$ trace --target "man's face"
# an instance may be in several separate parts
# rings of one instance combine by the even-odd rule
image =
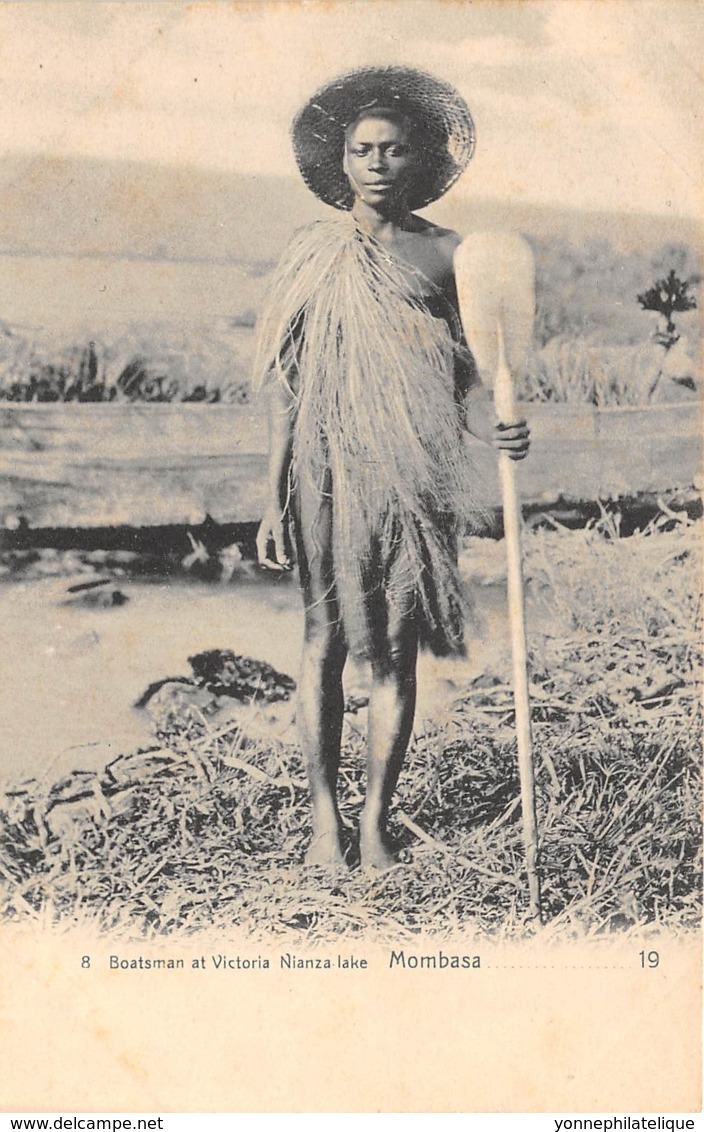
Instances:
[[[405,199],[406,191],[415,168],[415,155],[410,143],[408,126],[401,120],[391,119],[381,115],[363,117],[349,129],[346,138],[344,161],[344,169],[355,195],[373,206],[394,204]]]

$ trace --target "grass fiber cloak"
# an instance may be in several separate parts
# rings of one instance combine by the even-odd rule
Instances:
[[[374,634],[384,630],[384,613],[392,603],[418,618],[421,642],[438,656],[464,652],[462,598],[457,574],[455,533],[477,510],[477,479],[463,435],[462,408],[457,395],[457,373],[471,368],[471,357],[463,342],[456,313],[441,292],[421,273],[397,260],[348,213],[339,214],[298,230],[268,282],[267,301],[259,321],[256,371],[260,385],[277,377],[290,392],[293,423],[291,491],[331,495],[335,589],[348,646],[353,655],[367,656],[374,650]]]

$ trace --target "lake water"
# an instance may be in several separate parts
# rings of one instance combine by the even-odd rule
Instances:
[[[15,782],[35,775],[50,782],[74,769],[97,769],[116,756],[153,742],[146,713],[132,707],[152,682],[190,673],[187,657],[211,648],[229,649],[267,662],[296,677],[302,637],[302,615],[297,585],[291,577],[277,583],[255,577],[227,585],[190,583],[171,580],[155,583],[116,580],[128,603],[105,609],[64,605],[66,577],[3,583],[0,587],[1,680],[0,729],[3,738],[0,781]],[[437,660],[426,655],[420,660],[417,726],[422,727],[461,686],[506,651],[508,628],[503,585],[476,586],[477,621],[468,630],[470,660]],[[346,691],[366,687],[369,678],[364,666],[349,665],[345,677]]]
[[[0,322],[19,324],[27,328],[58,330],[81,326],[99,328],[146,320],[176,321],[182,324],[201,323],[214,319],[228,318],[256,309],[264,281],[251,273],[248,265],[61,256],[32,256],[0,255]]]

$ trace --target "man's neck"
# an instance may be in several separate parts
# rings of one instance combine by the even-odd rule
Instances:
[[[405,204],[388,211],[383,212],[358,197],[353,205],[352,214],[361,226],[381,242],[392,240],[395,233],[400,230],[408,231],[412,226],[413,219],[412,214]]]

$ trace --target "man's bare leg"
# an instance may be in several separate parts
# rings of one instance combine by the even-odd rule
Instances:
[[[330,628],[317,626],[313,631],[307,627],[303,653],[297,703],[297,718],[300,740],[306,763],[312,807],[312,840],[306,856],[306,863],[336,866],[344,863],[344,851],[342,841],[342,825],[337,802],[337,786],[344,704],[342,674],[345,658],[344,642]]]
[[[299,571],[305,606],[305,631],[297,703],[297,720],[300,742],[307,768],[312,808],[312,840],[306,856],[306,863],[337,867],[345,863],[341,821],[337,799],[337,786],[344,707],[342,676],[347,653],[335,591],[332,555],[332,505],[329,492],[323,493],[311,486],[299,491],[297,531]]]
[[[360,821],[360,851],[363,868],[387,869],[396,864],[396,856],[387,831],[388,810],[398,779],[412,731],[416,697],[416,666],[418,643],[417,627],[412,611],[398,611],[390,617],[385,645],[372,660],[372,683],[370,695],[366,798]]]

